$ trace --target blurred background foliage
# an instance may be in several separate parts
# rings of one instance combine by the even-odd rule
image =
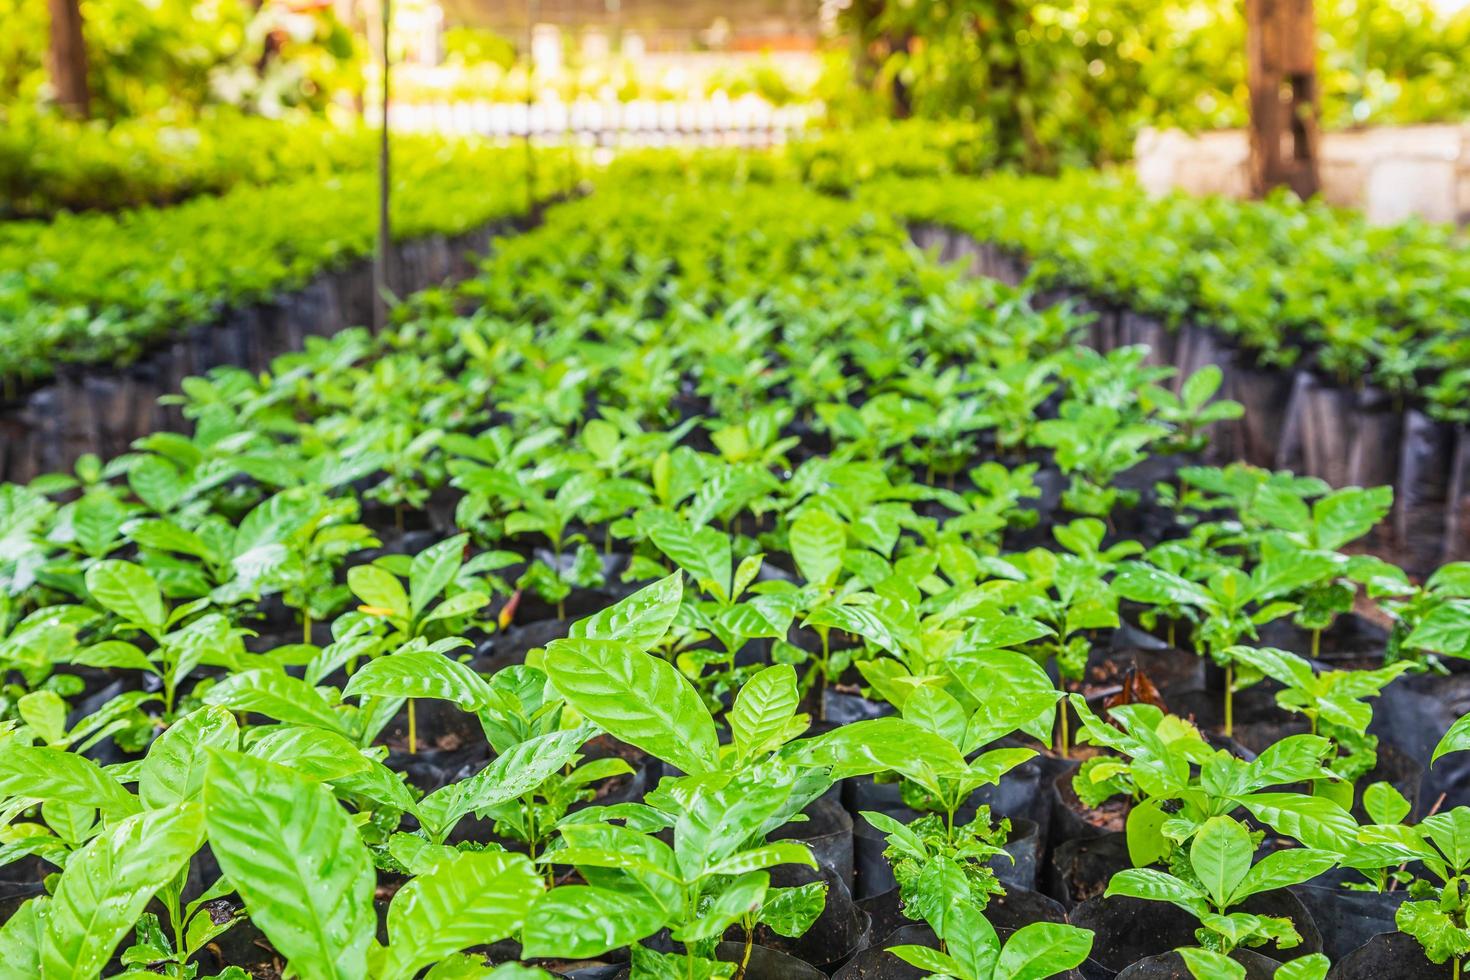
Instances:
[[[1139,126],[1175,126],[1193,131],[1245,125],[1247,114],[1243,4],[1182,0],[1075,0],[1037,4],[1014,0],[936,0],[932,2],[851,0],[840,18],[851,37],[858,87],[827,93],[836,115],[847,120],[873,116],[952,118],[977,123],[991,135],[1001,162],[1040,172],[1127,159]],[[1470,117],[1470,7],[1447,12],[1428,0],[1317,0],[1323,125],[1338,129],[1356,125],[1459,121]]]
[[[636,58],[577,66],[544,90],[534,86],[520,43],[480,27],[449,26],[432,85],[407,72],[398,91],[401,99],[518,101],[526,97],[667,98],[756,95],[776,105],[821,101],[833,126],[912,117],[955,120],[982,141],[984,164],[1042,172],[1126,160],[1142,126],[1175,126],[1196,132],[1246,123],[1245,32],[1240,0],[823,0],[837,11],[829,37],[812,58],[817,67],[798,76],[758,51],[738,67],[689,82],[690,92],[673,91],[660,79],[638,73]],[[174,126],[205,118],[221,108],[268,116],[361,109],[367,54],[365,3],[348,26],[319,0],[81,0],[93,117],[106,123],[143,118]],[[1328,128],[1470,119],[1470,5],[1451,10],[1430,0],[1318,0],[1323,123]],[[49,101],[47,0],[0,0],[0,123],[18,132],[21,117],[45,117]]]
[[[278,115],[296,107],[322,111],[337,92],[353,88],[360,44],[328,7],[261,4],[238,0],[82,0],[81,7],[88,58],[92,116],[109,120],[161,113],[182,121],[207,105],[228,105],[262,115]],[[46,0],[0,0],[0,104],[14,112],[45,105],[48,95],[47,54],[49,23]]]

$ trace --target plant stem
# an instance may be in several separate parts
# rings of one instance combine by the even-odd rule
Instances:
[[[746,972],[753,947],[753,930],[747,929],[745,943],[741,961],[735,975],[734,980],[743,980]]]
[[[1225,691],[1224,734],[1228,737],[1233,736],[1233,704],[1234,674],[1233,663],[1228,663],[1225,668]]]
[[[1060,682],[1064,697],[1059,701],[1059,754],[1064,758],[1068,758],[1070,741],[1069,732],[1068,702],[1066,698],[1066,682],[1064,678]]]
[[[1311,651],[1311,656],[1314,660],[1319,659],[1320,645],[1322,630],[1319,628],[1313,630],[1312,634]]]
[[[416,734],[416,725],[415,702],[411,697],[407,702],[408,718],[408,751],[410,755],[416,754],[417,739]]]
[[[822,647],[822,658],[818,676],[818,720],[825,722],[827,718],[827,709],[825,700],[828,666],[830,659],[830,627],[817,627]]]
[[[312,634],[313,620],[311,614],[303,609],[303,644],[310,644],[312,639]]]

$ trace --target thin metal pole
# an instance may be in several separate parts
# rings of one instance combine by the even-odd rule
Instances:
[[[526,91],[525,104],[526,108],[525,156],[527,199],[527,212],[533,213],[536,206],[534,153],[532,139],[532,110],[535,98],[534,85],[535,74],[534,35],[535,21],[539,14],[539,0],[526,0],[527,22],[525,36],[525,50],[527,62]]]
[[[374,326],[378,331],[386,327],[388,318],[387,298],[391,290],[391,246],[390,201],[391,185],[389,123],[388,118],[391,91],[390,84],[390,67],[389,38],[391,15],[391,0],[379,0],[381,19],[380,52],[382,113],[379,150],[379,186],[378,231],[374,267]]]

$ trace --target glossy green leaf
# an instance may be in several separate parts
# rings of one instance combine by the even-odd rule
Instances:
[[[1292,793],[1255,793],[1238,798],[1240,802],[1257,818],[1279,833],[1294,838],[1307,847],[1332,852],[1339,847],[1342,841],[1355,839],[1358,823],[1344,808],[1328,799]]]
[[[381,980],[412,977],[419,969],[467,947],[493,944],[520,931],[531,904],[542,895],[544,884],[526,856],[504,852],[462,852],[409,881],[395,894],[388,912],[389,945]]]
[[[283,766],[235,753],[210,750],[203,797],[210,844],[223,872],[245,902],[249,915],[298,974],[330,980],[356,980],[366,974],[366,954],[377,924],[372,902],[376,881],[371,858],[356,828],[329,789]]]
[[[161,592],[153,577],[143,568],[130,562],[115,560],[104,560],[87,569],[85,580],[89,594],[101,605],[124,621],[158,634],[164,627],[168,615]]]
[[[1223,954],[1214,951],[1196,947],[1184,947],[1176,950],[1196,980],[1245,980],[1246,970],[1243,965]]]
[[[398,577],[377,565],[360,565],[348,570],[348,585],[354,595],[366,606],[383,610],[389,615],[406,621],[410,615],[410,602],[409,597]]]
[[[222,706],[214,705],[200,708],[179,719],[153,742],[139,770],[138,795],[144,806],[155,808],[182,801],[197,800],[202,790],[207,759],[206,748],[235,749],[238,741],[238,726],[232,713]]]
[[[42,944],[46,923],[46,916],[51,899],[46,896],[38,896],[25,901],[0,927],[0,976],[0,980],[35,980],[42,975]]]
[[[842,558],[846,545],[846,528],[842,521],[827,511],[814,507],[807,507],[791,525],[789,531],[789,543],[792,557],[804,579],[811,584],[826,587],[834,585],[842,566]]]
[[[121,819],[140,810],[140,802],[110,775],[89,759],[63,749],[7,744],[0,748],[0,795],[44,800],[55,799],[79,805],[100,807],[109,820]]]
[[[203,699],[206,703],[221,705],[235,712],[256,712],[286,723],[319,727],[345,735],[350,735],[346,719],[334,709],[314,687],[278,669],[258,668],[228,677],[208,690]]]
[[[203,841],[204,817],[197,805],[186,803],[136,814],[96,838],[68,861],[46,910],[41,949],[42,976],[50,977],[97,977],[124,935],[131,930],[156,891],[176,876]]]
[[[592,728],[583,728],[553,732],[519,743],[471,777],[451,783],[424,798],[418,806],[419,817],[434,837],[447,833],[463,816],[473,811],[486,809],[514,800],[533,790],[568,762],[592,734]]]
[[[556,688],[575,710],[614,736],[690,773],[708,772],[718,767],[718,744],[714,722],[692,685],[670,663],[645,653],[627,642],[586,639],[555,640],[547,649],[543,665]]]
[[[428,649],[411,649],[379,657],[362,666],[352,676],[343,690],[343,697],[365,695],[408,698],[432,698],[453,701],[466,711],[475,711],[500,705],[504,702],[476,672],[464,664],[437,651]]]
[[[420,616],[429,605],[454,579],[464,560],[464,549],[469,535],[460,534],[435,544],[421,551],[412,558],[409,577],[410,589],[410,613],[416,617]]]
[[[1217,816],[1206,820],[1192,840],[1190,850],[1190,863],[1196,875],[1219,908],[1227,907],[1237,887],[1250,871],[1254,850],[1248,830],[1239,822],[1227,816]]]
[[[1091,950],[1094,936],[1091,931],[1060,923],[1036,922],[1024,926],[1011,935],[1002,949],[995,975],[1002,980],[1040,980],[1074,969],[1086,959]]]
[[[780,744],[791,725],[799,699],[795,670],[789,665],[781,664],[764,668],[749,679],[738,694],[728,716],[734,744],[743,757],[748,758],[757,753],[769,750]]]
[[[573,623],[569,635],[575,639],[612,640],[624,642],[642,651],[648,651],[666,634],[679,610],[683,593],[683,574],[675,573],[653,583],[592,616]]]
[[[523,931],[523,957],[528,958],[564,958],[573,959],[594,957],[635,942],[658,931],[665,923],[664,912],[657,904],[638,894],[580,885],[563,885],[549,891],[530,908]]]

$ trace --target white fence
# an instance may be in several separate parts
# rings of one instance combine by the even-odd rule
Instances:
[[[539,101],[534,103],[474,102],[393,105],[390,110],[390,125],[398,132],[426,132],[506,138],[530,137],[538,141],[563,142],[570,138],[603,146],[722,145],[768,145],[783,142],[802,129],[821,112],[821,105],[774,106],[757,97],[692,101],[616,100]]]

